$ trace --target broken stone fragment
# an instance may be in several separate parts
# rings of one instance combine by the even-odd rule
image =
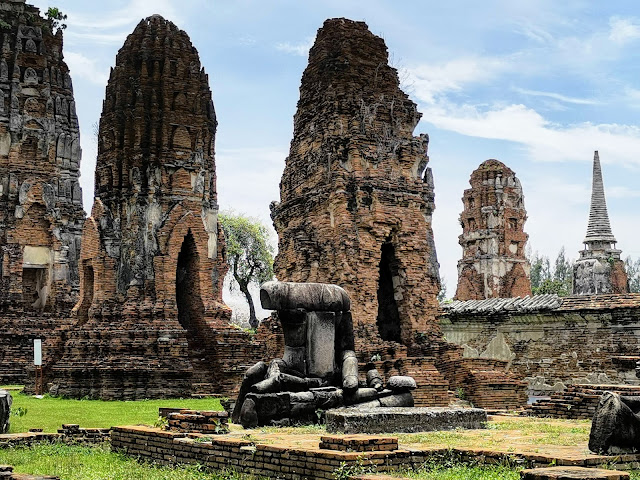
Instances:
[[[632,453],[640,451],[640,397],[629,397],[606,391],[601,397],[592,421],[588,447],[593,453],[604,454]]]
[[[383,380],[380,374],[377,369],[373,368],[368,370],[366,374],[367,386],[373,388],[377,390],[383,390]]]
[[[386,386],[387,388],[396,392],[403,392],[413,390],[417,388],[416,382],[412,377],[408,376],[393,376],[389,378]]]

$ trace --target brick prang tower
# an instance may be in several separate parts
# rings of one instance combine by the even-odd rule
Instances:
[[[0,54],[0,313],[34,315],[67,313],[76,301],[79,287],[78,268],[81,232],[85,216],[82,206],[82,193],[78,180],[81,155],[78,122],[69,70],[63,59],[62,50],[63,42],[61,30],[53,34],[51,23],[41,17],[38,9],[21,1],[6,1],[0,4],[0,19],[9,26],[1,30],[2,50]]]
[[[470,182],[471,188],[464,191],[463,199],[464,209],[460,216],[460,221],[463,231],[459,238],[459,242],[463,249],[463,257],[458,263],[458,283],[455,298],[459,300],[476,300],[499,297],[523,297],[531,294],[530,265],[525,256],[525,249],[528,236],[523,229],[527,218],[522,187],[514,172],[500,161],[491,159],[482,163],[471,175]]]
[[[53,369],[59,393],[74,397],[127,398],[150,398],[185,394],[193,391],[193,384],[214,383],[223,370],[218,363],[216,331],[229,328],[230,309],[221,302],[222,281],[228,268],[224,256],[224,236],[217,222],[217,204],[214,156],[214,142],[217,123],[207,76],[201,67],[198,54],[186,33],[157,14],[140,22],[119,51],[108,82],[99,129],[98,156],[95,177],[95,199],[91,215],[84,227],[80,271],[81,282],[80,299],[74,309],[77,326],[69,335],[61,359]]]
[[[428,135],[412,136],[421,116],[415,105],[400,88],[397,71],[388,65],[388,53],[384,41],[371,33],[365,23],[339,18],[327,20],[318,33],[302,78],[291,146],[280,185],[280,203],[272,203],[272,216],[279,239],[279,250],[275,264],[276,277],[283,281],[334,283],[346,289],[352,299],[357,352],[364,360],[377,353],[401,352],[414,343],[417,334],[427,337],[439,331],[434,318],[438,307],[436,298],[439,288],[438,266],[431,225],[434,202],[433,178],[427,163]]]

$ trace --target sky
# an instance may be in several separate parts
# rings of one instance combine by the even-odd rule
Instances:
[[[96,151],[94,127],[98,122],[110,67],[125,39],[140,20],[157,12],[188,33],[208,74],[219,124],[216,139],[219,207],[255,217],[272,229],[268,203],[279,199],[279,183],[291,139],[301,77],[317,30],[327,18],[340,17],[366,21],[371,31],[386,41],[392,66],[398,69],[402,89],[416,102],[423,116],[414,133],[430,134],[429,156],[435,182],[436,202],[433,224],[437,252],[448,296],[454,295],[461,249],[459,245],[461,198],[472,171],[486,159],[497,158],[515,171],[523,186],[528,219],[525,225],[531,251],[554,258],[563,245],[569,258],[576,259],[586,232],[590,197],[593,151],[599,150],[612,228],[624,257],[640,258],[640,5],[637,1],[505,0],[426,2],[419,0],[104,0],[99,3],[83,0],[30,0],[43,11],[53,5],[68,15],[64,39],[64,59],[70,67],[80,125],[83,154],[81,169],[85,211],[91,211]]]

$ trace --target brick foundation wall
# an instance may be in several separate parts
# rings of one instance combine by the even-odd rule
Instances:
[[[627,396],[640,396],[640,386],[618,385],[567,385],[567,388],[560,392],[556,392],[547,400],[541,400],[527,407],[526,414],[533,416],[572,419],[590,420],[593,418],[601,396],[604,392],[609,391]]]
[[[635,362],[633,357],[640,355],[640,308],[636,307],[575,310],[556,310],[538,313],[489,315],[485,314],[447,314],[440,317],[440,325],[448,341],[467,346],[465,354],[504,360],[510,364],[510,371],[521,378],[540,376],[550,385],[557,381],[568,382],[595,374],[606,374],[609,383],[636,384],[640,383],[635,374]],[[629,357],[632,361],[624,361],[624,357]],[[618,304],[624,305],[622,298]]]

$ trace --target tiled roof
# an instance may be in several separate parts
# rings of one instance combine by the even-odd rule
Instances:
[[[561,305],[558,309],[559,311],[574,310],[608,310],[622,308],[640,308],[640,293],[630,293],[626,294],[612,294],[584,295],[564,297]]]
[[[554,294],[509,298],[494,298],[482,300],[455,301],[439,304],[445,313],[457,314],[466,313],[490,314],[495,313],[526,313],[533,312],[595,310],[609,310],[623,308],[640,308],[640,293],[623,294],[580,295],[565,297],[560,297]]]
[[[493,298],[482,300],[471,300],[463,301],[455,300],[449,303],[441,303],[440,306],[445,312],[454,313],[478,313],[523,312],[531,312],[545,310],[552,310],[558,307],[561,303],[561,298],[554,294],[549,294],[545,295],[531,296],[508,298]]]

